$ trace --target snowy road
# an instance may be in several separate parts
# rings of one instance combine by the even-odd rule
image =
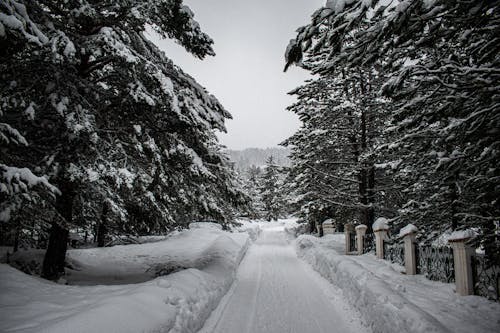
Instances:
[[[268,333],[295,332],[299,333],[318,332],[367,332],[367,329],[359,324],[359,315],[347,306],[340,295],[340,291],[336,289],[297,257],[293,248],[286,240],[286,236],[282,227],[266,228],[260,237],[250,249],[240,265],[235,282],[216,310],[212,314],[200,332],[233,333]]]

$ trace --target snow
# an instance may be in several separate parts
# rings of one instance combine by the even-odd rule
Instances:
[[[367,226],[363,224],[359,225],[358,224],[355,228],[355,230],[366,229],[367,229]]]
[[[374,231],[383,230],[388,230],[389,228],[387,219],[383,217],[380,217],[376,219],[372,226],[372,228]]]
[[[71,57],[75,56],[76,52],[75,46],[74,46],[73,42],[72,42],[68,39],[64,50],[63,53],[66,57]]]
[[[207,321],[200,333],[217,332],[236,332],[275,333],[284,332],[293,333],[316,332],[357,332],[362,333],[370,331],[361,325],[358,313],[346,304],[339,289],[334,287],[298,258],[285,233],[285,228],[295,224],[294,221],[261,222],[262,234],[248,252],[241,264],[234,284]]]
[[[345,236],[340,233],[319,238],[309,235],[301,235],[293,241],[286,234],[302,226],[294,220],[281,220],[274,222],[240,220],[230,233],[211,222],[190,223],[190,229],[163,236],[149,237],[152,243],[99,248],[69,250],[68,261],[75,269],[68,269],[65,278],[69,285],[56,284],[33,276],[26,275],[7,265],[0,264],[0,332],[197,332],[332,332],[444,332],[469,333],[496,332],[500,330],[500,304],[477,296],[458,296],[454,291],[454,285],[427,280],[423,275],[409,276],[400,273],[401,267],[376,259],[374,255],[350,256],[343,255]],[[27,251],[19,255],[40,256]],[[250,248],[250,238],[257,240]]]
[[[35,112],[34,107],[35,105],[32,101],[26,109],[25,109],[24,113],[29,120],[33,120],[35,117]]]
[[[247,233],[250,237],[251,240],[254,241],[258,238],[262,230],[260,226],[261,224],[250,221],[248,220],[240,219],[236,222],[241,225],[233,227],[232,230],[239,232],[243,232]]]
[[[337,14],[343,11],[346,5],[352,4],[352,3],[356,1],[357,0],[327,0],[325,7],[330,9],[334,10],[336,14]]]
[[[418,229],[415,225],[411,224],[408,224],[408,225],[402,228],[399,233],[399,237],[403,237],[412,233],[416,233],[418,230]]]
[[[448,237],[448,241],[451,242],[462,240],[464,240],[475,237],[477,235],[476,234],[473,230],[469,229],[465,229],[467,230],[459,230],[452,232],[452,234]]]
[[[89,286],[57,284],[24,274],[5,264],[0,264],[0,284],[2,291],[0,295],[0,331],[45,332],[193,332],[198,330],[233,282],[235,271],[249,244],[249,236],[245,233],[231,233],[210,227],[199,227],[173,234],[165,240],[153,243],[68,251],[68,258],[80,271],[68,270],[67,281],[73,284],[85,284]],[[160,274],[167,273],[173,266],[174,273],[153,278],[150,273]],[[140,283],[131,284],[139,277],[148,278]]]
[[[11,141],[17,144],[27,146],[28,144],[27,140],[22,136],[18,130],[10,126],[9,124],[5,123],[0,123],[0,142],[10,143]]]
[[[159,70],[157,70],[153,76],[157,79],[161,86],[162,91],[171,96],[174,96],[174,86],[172,80],[163,74],[163,72]]]
[[[17,30],[22,31],[23,29],[23,23],[13,15],[7,15],[4,13],[0,13],[0,21],[3,25],[4,26],[9,28],[13,30]]]
[[[323,220],[322,225],[330,225],[334,224],[334,221],[332,219],[328,219],[324,221]]]
[[[189,229],[201,229],[199,228],[206,229],[211,229],[222,230],[222,226],[219,224],[211,222],[194,222],[189,224]]]
[[[4,192],[9,195],[25,191],[29,188],[34,186],[41,185],[45,187],[53,193],[60,193],[58,189],[50,183],[45,176],[36,176],[30,169],[26,168],[19,168],[0,164],[0,179],[2,179],[2,187],[0,187],[0,193]]]
[[[117,171],[119,178],[116,179],[117,183],[120,186],[123,182],[129,189],[133,187],[133,183],[137,175],[125,168],[118,168]]]
[[[415,333],[424,332],[483,333],[500,331],[500,304],[478,296],[459,296],[454,291],[454,285],[428,280],[423,275],[408,276],[401,273],[402,267],[394,265],[384,260],[378,260],[372,253],[360,256],[344,255],[344,238],[329,235],[319,238],[304,234],[296,240],[296,250],[299,256],[308,263],[325,278],[342,290],[343,295],[361,314],[363,322],[375,332],[411,332]]]
[[[399,159],[399,160],[392,161],[383,163],[378,163],[374,164],[374,167],[378,169],[385,169],[389,168],[393,170],[396,170],[401,163],[403,161]]]

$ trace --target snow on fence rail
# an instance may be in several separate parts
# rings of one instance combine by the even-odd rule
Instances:
[[[382,246],[376,246],[374,234],[355,235],[353,225],[345,224],[346,254],[364,254],[376,248],[377,257],[405,266],[407,274],[421,274],[430,280],[456,284],[457,293],[464,295],[475,294],[496,301],[500,301],[500,266],[489,260],[483,255],[476,254],[466,243],[471,236],[470,234],[463,234],[466,236],[450,239],[450,241],[454,246],[444,246],[420,245],[415,242],[416,227],[410,225],[404,229],[397,239],[387,239],[387,225],[373,224],[374,230],[382,242]],[[408,244],[407,248],[402,241],[403,237]],[[363,241],[358,244],[358,237],[362,237]],[[362,249],[356,248],[360,246],[364,247]],[[456,279],[456,274],[460,275]]]

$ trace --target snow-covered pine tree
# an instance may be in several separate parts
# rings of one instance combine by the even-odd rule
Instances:
[[[260,192],[263,204],[263,216],[267,221],[276,220],[281,217],[283,210],[282,185],[282,180],[280,174],[280,167],[276,165],[272,156],[270,156],[266,161],[265,169],[262,175],[260,188]]]
[[[380,74],[372,68],[358,68],[354,70],[339,67],[329,71],[319,72],[320,76],[307,84],[290,92],[298,97],[298,102],[288,109],[296,113],[304,125],[294,136],[284,143],[295,147],[293,156],[292,172],[302,179],[302,184],[296,182],[298,192],[304,194],[303,198],[309,219],[314,215],[317,220],[313,222],[321,227],[320,223],[333,215],[340,216],[339,225],[353,220],[369,226],[373,223],[375,211],[388,210],[384,202],[374,202],[377,194],[376,178],[381,177],[382,173],[375,171],[376,154],[374,150],[382,140],[382,127],[388,115],[390,107],[387,100],[376,96],[381,82]],[[304,54],[301,65],[314,71],[318,71],[327,54],[326,47],[312,50]],[[319,39],[325,38],[320,34]]]
[[[174,38],[189,51],[199,58],[213,54],[211,39],[201,31],[190,10],[179,0],[149,1],[72,1],[66,2],[9,0],[0,4],[1,83],[2,119],[2,142],[1,166],[12,166],[2,175],[2,195],[7,203],[2,202],[2,216],[15,215],[18,182],[32,185],[41,184],[57,195],[55,202],[48,195],[37,201],[36,192],[23,185],[24,197],[31,201],[23,210],[36,204],[39,215],[51,216],[52,229],[42,275],[54,279],[63,271],[68,229],[77,225],[92,230],[91,221],[109,224],[104,229],[134,233],[159,232],[186,225],[194,219],[212,219],[227,224],[232,206],[243,202],[243,196],[235,187],[235,176],[226,158],[222,156],[214,131],[224,131],[224,119],[230,116],[213,96],[177,67],[144,36],[146,26],[151,26],[163,36]],[[13,168],[23,169],[12,177]]]
[[[260,167],[254,165],[250,165],[250,167],[246,170],[246,174],[242,175],[243,189],[249,200],[248,210],[245,215],[252,219],[260,219],[263,215],[263,204],[260,191],[260,183],[262,171]]]
[[[396,170],[395,180],[401,182],[405,204],[400,207],[400,224],[410,220],[429,232],[455,228],[475,227],[479,234],[476,239],[486,250],[490,258],[499,258],[498,221],[500,215],[498,201],[498,135],[499,123],[498,100],[499,58],[499,3],[488,1],[467,2],[438,0],[434,1],[386,1],[330,1],[313,15],[312,23],[300,29],[296,40],[290,43],[288,63],[300,62],[303,52],[326,48],[329,54],[317,68],[321,73],[341,68],[352,68],[378,66],[388,79],[382,91],[395,102],[395,110],[392,114],[392,125],[386,129],[391,140],[383,145],[392,159],[380,164],[393,166]]]

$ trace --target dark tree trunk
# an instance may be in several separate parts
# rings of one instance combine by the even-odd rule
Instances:
[[[102,222],[98,225],[97,236],[97,243],[98,247],[104,247],[105,245],[105,239],[107,231],[107,229],[104,223],[101,221]]]
[[[52,280],[56,280],[64,273],[66,250],[67,252],[67,244],[69,232],[68,230],[60,226],[56,223],[53,223],[50,230],[49,241],[46,253],[44,258],[42,272],[42,277],[46,279]]]
[[[367,174],[367,190],[368,202],[371,204],[367,212],[367,232],[368,234],[373,233],[372,226],[375,217],[373,204],[375,203],[375,168],[373,164],[369,166]]]
[[[20,221],[17,220],[17,218],[14,222],[16,226],[15,225],[14,235],[13,252],[17,252],[19,248],[19,241],[21,229]]]
[[[103,203],[103,208],[100,222],[97,229],[97,241],[98,247],[104,247],[105,245],[105,240],[107,232],[107,225],[106,227],[107,221],[107,215],[109,210],[109,206],[107,202]]]
[[[53,221],[50,231],[49,240],[43,263],[41,277],[52,280],[57,280],[60,276],[64,274],[65,259],[68,241],[69,231],[58,223],[60,221]],[[55,207],[59,214],[65,221],[66,224],[70,224],[72,220],[73,199],[76,193],[72,184],[68,180],[63,180],[58,185],[61,194],[57,197]]]
[[[311,234],[315,233],[315,222],[313,220],[309,220],[309,224],[310,232]]]

